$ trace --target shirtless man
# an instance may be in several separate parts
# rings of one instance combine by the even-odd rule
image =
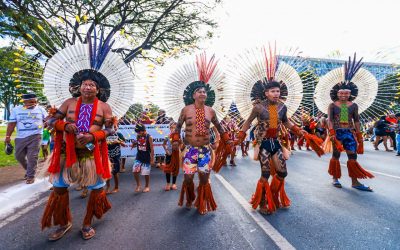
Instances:
[[[348,159],[347,164],[349,176],[352,178],[352,187],[364,191],[373,191],[370,187],[365,186],[358,181],[358,178],[372,178],[373,175],[361,167],[357,161],[357,151],[362,154],[363,138],[360,129],[360,125],[358,109],[358,105],[352,101],[351,96],[352,92],[352,88],[355,88],[355,84],[351,83],[341,85],[339,90],[337,90],[337,98],[332,98],[333,102],[328,106],[328,122],[329,134],[331,141],[335,142],[338,141],[338,143],[333,143],[333,152],[328,171],[333,178],[333,186],[341,189],[342,186],[338,179],[341,177],[341,171],[339,159],[340,157],[340,151],[337,144],[341,144],[346,152]]]
[[[190,208],[195,198],[194,189],[194,174],[198,171],[199,177],[199,183],[197,199],[194,203],[200,214],[206,214],[209,209],[214,211],[217,207],[212,194],[209,178],[212,167],[211,162],[210,135],[209,130],[211,122],[222,136],[221,140],[226,140],[227,143],[230,143],[228,133],[225,133],[216,116],[216,112],[210,107],[205,105],[207,97],[206,88],[201,85],[193,91],[192,97],[194,101],[182,109],[175,132],[172,136],[173,146],[176,149],[179,145],[179,137],[183,123],[185,123],[185,133],[184,144],[188,145],[186,153],[183,160],[184,179],[182,187],[180,200],[178,204],[182,207],[183,203],[184,193],[187,197],[186,207]]]
[[[96,81],[96,72],[88,71],[81,74],[82,83],[79,87],[80,97],[67,99],[49,120],[49,124],[55,128],[56,132],[55,148],[48,171],[50,175],[50,181],[53,186],[53,191],[50,196],[42,218],[42,229],[55,225],[59,226],[54,232],[49,235],[49,240],[54,241],[59,239],[72,227],[69,203],[68,187],[73,183],[87,187],[91,191],[86,213],[82,227],[82,235],[84,239],[91,239],[95,234],[95,230],[91,227],[93,215],[100,219],[104,213],[111,208],[103,188],[110,177],[110,168],[108,161],[107,145],[105,140],[108,135],[113,133],[112,114],[110,106],[96,97],[100,93],[99,85]],[[102,130],[103,124],[106,129]]]
[[[284,180],[287,175],[286,160],[282,151],[282,147],[279,138],[279,133],[281,126],[284,126],[299,136],[303,136],[306,132],[301,130],[287,118],[287,107],[279,100],[280,96],[280,82],[272,81],[265,84],[265,92],[266,100],[255,104],[249,117],[243,125],[242,130],[238,133],[239,141],[242,142],[246,137],[246,132],[250,127],[254,119],[257,118],[258,126],[255,137],[261,139],[259,155],[259,159],[261,167],[261,176],[258,182],[256,191],[253,196],[251,202],[253,209],[260,207],[260,213],[269,214],[273,213],[278,207],[290,207],[290,201],[284,190]],[[271,161],[272,161],[276,174],[274,175],[270,187],[268,180],[271,174]]]

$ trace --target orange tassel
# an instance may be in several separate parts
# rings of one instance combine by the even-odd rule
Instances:
[[[174,177],[175,176],[178,176],[179,172],[179,150],[173,150],[172,152],[171,159],[170,163],[164,167],[164,173],[172,173]]]
[[[260,204],[263,205],[266,203],[262,204],[261,203],[264,197],[265,202],[266,201],[267,201],[268,211],[271,213],[275,211],[276,209],[275,204],[273,201],[273,199],[270,187],[268,181],[263,178],[260,178],[257,184],[256,190],[254,194],[252,196],[250,203],[251,204],[253,209],[257,209],[257,208]],[[263,198],[263,194],[264,192],[264,196]]]
[[[212,193],[211,186],[209,182],[205,183],[207,184],[202,184],[200,183],[198,187],[198,193],[197,198],[195,202],[195,207],[198,209],[199,213],[203,215],[204,214],[208,212],[206,211],[215,211],[217,207],[217,205],[215,201]]]
[[[272,180],[271,185],[271,191],[274,203],[275,203],[276,207],[289,207],[291,204],[291,202],[286,193],[284,187],[284,180],[285,179],[281,180],[275,175]]]
[[[111,208],[111,205],[108,200],[106,196],[106,192],[102,189],[100,190],[93,190],[91,191],[87,205],[87,209],[86,214],[84,220],[84,225],[91,225],[93,217],[94,215],[97,219],[101,219],[104,214]]]
[[[330,160],[328,172],[334,178],[338,179],[341,178],[341,168],[339,160],[334,158],[331,158]]]
[[[48,113],[50,117],[54,117],[57,112],[57,108],[54,106],[52,106],[48,111]]]
[[[72,219],[69,207],[69,193],[67,189],[61,190],[58,188],[54,188],[60,190],[57,194],[55,189],[50,195],[44,212],[41,220],[42,230],[53,225],[66,226]]]
[[[335,138],[333,142],[332,142],[335,148],[340,152],[346,151],[345,150],[343,146],[340,141]]]
[[[194,192],[194,182],[192,182],[189,184],[185,183],[187,182],[185,181],[184,180],[182,186],[180,196],[178,203],[179,206],[182,206],[185,194],[186,194],[187,205],[188,204],[193,204],[191,203],[195,200],[196,196]]]
[[[255,193],[253,194],[251,199],[250,204],[252,204],[253,209],[257,209],[261,201],[262,197],[262,195],[264,184],[262,179],[260,179],[257,184]]]
[[[231,152],[231,145],[227,144],[226,144],[225,140],[221,139],[217,148],[215,152],[215,160],[213,168],[214,172],[218,173],[224,164],[226,164],[226,160],[228,156]]]
[[[359,178],[363,179],[370,178],[374,178],[374,176],[370,173],[361,167],[359,163],[355,160],[353,159],[351,159],[347,161],[347,164],[349,177],[354,178]]]
[[[319,157],[324,154],[324,150],[321,147],[322,143],[323,145],[323,140],[320,138],[314,135],[310,134],[305,134],[304,137],[305,138],[307,143],[316,153]]]
[[[358,142],[357,149],[357,154],[363,154],[364,152],[364,148],[363,141],[362,140]]]
[[[356,133],[357,143],[358,141],[357,150],[357,154],[363,154],[364,152],[363,137],[362,132],[358,132]]]
[[[298,139],[298,143],[297,143],[299,147],[305,146],[304,145],[305,138],[303,137],[302,137]]]

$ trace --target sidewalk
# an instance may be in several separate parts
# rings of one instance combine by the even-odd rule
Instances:
[[[38,198],[40,194],[48,190],[51,186],[47,179],[48,178],[39,179],[37,178],[33,184],[26,184],[23,178],[25,174],[25,170],[20,166],[9,166],[0,168],[0,204],[3,204],[0,208],[0,221],[14,213],[18,209],[22,207],[26,204]]]

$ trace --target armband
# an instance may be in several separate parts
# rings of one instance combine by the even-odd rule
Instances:
[[[105,139],[106,138],[106,134],[105,131],[101,130],[93,132],[89,133],[94,137],[94,142],[97,142]]]
[[[172,141],[172,142],[176,142],[180,140],[180,134],[178,133],[172,133],[170,136],[170,137]]]
[[[59,121],[56,121],[54,126],[57,131],[65,131],[66,124],[67,125],[71,123],[61,120],[57,120]]]

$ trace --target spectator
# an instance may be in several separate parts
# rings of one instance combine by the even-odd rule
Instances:
[[[120,168],[119,172],[121,173],[125,173],[126,171],[125,166],[126,160],[126,156],[124,156],[120,158]],[[118,126],[119,125],[130,125],[134,122],[131,122],[126,116],[122,116],[124,117],[120,118]]]
[[[167,116],[166,118],[166,114],[165,110],[161,109],[158,112],[158,116],[156,120],[156,124],[169,124],[170,122],[168,118]]]
[[[51,136],[50,132],[50,128],[47,127],[47,125],[44,126],[43,132],[41,146],[43,157],[44,158],[43,161],[46,161],[49,153],[48,150],[48,146],[50,142]]]
[[[11,113],[7,129],[5,141],[7,144],[11,142],[11,136],[16,126],[17,129],[17,133],[15,141],[15,157],[19,163],[23,166],[26,171],[25,178],[27,184],[33,184],[38,160],[38,156],[42,139],[44,120],[47,115],[47,113],[43,107],[37,105],[37,98],[35,94],[25,94],[22,96],[23,100],[23,105],[16,106]]]
[[[111,192],[110,187],[110,178],[106,183],[106,187],[107,185],[106,192],[108,194],[117,193],[119,190],[119,178],[118,174],[120,171],[121,146],[124,147],[126,146],[124,136],[119,132],[118,131],[118,127],[114,125],[114,128],[116,132],[115,134],[107,137],[109,159],[112,164],[112,173],[114,181],[114,188]]]
[[[166,114],[165,110],[161,109],[158,112],[158,116],[156,120],[155,124],[169,124],[169,120],[166,116]],[[156,160],[155,158],[156,164],[156,168],[159,168],[164,161],[165,157],[160,155],[161,156],[156,156]]]
[[[391,147],[393,147],[393,149],[397,151],[396,142],[396,134],[395,129],[397,122],[397,120],[394,114],[389,114],[386,118],[387,123],[388,121],[388,125],[386,129],[387,134],[389,137],[391,141]]]
[[[400,113],[396,113],[398,114],[395,114],[395,116],[397,120],[397,132],[396,136],[397,148],[397,152],[396,156],[400,156]]]
[[[386,120],[386,116],[381,116],[379,120],[376,122],[375,127],[375,132],[376,138],[374,144],[374,146],[375,150],[379,150],[378,146],[382,138],[384,146],[386,150],[387,151],[392,151],[387,146],[387,136],[386,127],[388,126],[388,122]]]

